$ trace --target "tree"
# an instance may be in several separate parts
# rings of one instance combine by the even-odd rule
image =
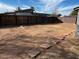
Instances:
[[[54,17],[59,17],[63,15],[61,14],[50,14],[47,16]]]
[[[57,16],[59,17],[63,15],[59,14]]]
[[[75,10],[71,12],[70,16],[74,16],[77,15],[77,11]]]
[[[31,8],[34,12],[35,10],[35,9],[32,5]]]
[[[36,10],[35,9],[32,5],[31,7],[32,13]]]
[[[63,15],[59,13],[59,11],[58,7],[55,7],[53,11],[50,16],[52,16],[59,17]]]

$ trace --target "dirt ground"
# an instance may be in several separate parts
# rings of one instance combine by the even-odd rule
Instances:
[[[78,39],[77,39],[73,36],[75,36],[76,25],[71,23],[63,23],[59,24],[54,24],[40,25],[26,26],[22,26],[10,28],[0,28],[0,59],[79,59],[79,46]]]

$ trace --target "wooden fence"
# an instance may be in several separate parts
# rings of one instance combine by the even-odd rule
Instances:
[[[56,17],[48,17],[34,16],[24,16],[20,15],[22,16],[10,15],[0,15],[0,24],[1,26],[10,25],[28,25],[37,24],[41,24],[54,23],[60,23],[63,22]]]

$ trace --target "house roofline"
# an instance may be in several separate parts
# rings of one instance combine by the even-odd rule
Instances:
[[[77,11],[79,10],[79,6],[75,8],[73,9]]]

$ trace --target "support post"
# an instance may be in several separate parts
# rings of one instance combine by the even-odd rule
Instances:
[[[76,26],[76,35],[75,33],[76,38],[79,38],[79,9],[77,9],[78,13],[77,14]]]

